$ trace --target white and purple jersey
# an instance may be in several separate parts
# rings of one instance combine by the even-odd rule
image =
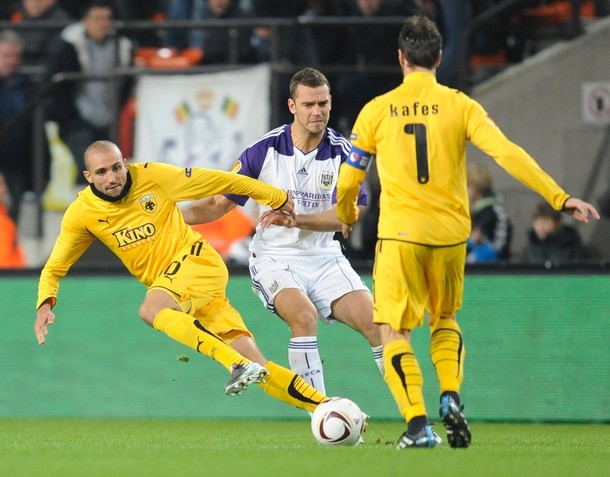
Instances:
[[[333,128],[327,128],[318,148],[305,154],[293,146],[291,135],[291,125],[287,124],[272,130],[248,146],[237,160],[240,164],[237,173],[257,179],[285,190],[294,197],[296,214],[310,214],[323,212],[332,209],[336,201],[336,186],[341,163],[346,160],[351,147],[349,141]],[[319,232],[279,226],[274,226],[264,229],[259,224],[256,228],[256,233],[250,245],[250,252],[257,254],[284,255],[323,254],[338,255],[342,254],[339,242],[333,239],[334,232]],[[243,206],[248,200],[248,196],[226,195],[229,199]],[[358,197],[358,205],[367,205],[367,198],[364,183]],[[258,205],[259,216],[270,207]]]

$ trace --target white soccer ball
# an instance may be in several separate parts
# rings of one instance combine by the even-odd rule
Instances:
[[[324,445],[358,445],[361,441],[361,437],[364,430],[367,417],[354,402],[346,398],[339,397],[335,397],[318,405],[312,415],[311,426],[313,435],[319,444]]]

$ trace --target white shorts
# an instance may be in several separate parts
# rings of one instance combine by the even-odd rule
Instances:
[[[297,288],[303,291],[310,299],[316,308],[320,319],[326,323],[334,321],[331,315],[331,303],[337,299],[350,292],[358,290],[369,290],[344,256],[301,256],[276,258],[251,256],[249,262],[250,273],[252,278],[252,289],[267,308],[275,313],[274,299],[281,290],[288,288]]]

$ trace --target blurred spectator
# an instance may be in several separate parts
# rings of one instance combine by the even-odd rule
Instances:
[[[324,65],[330,65],[344,62],[346,53],[350,47],[347,27],[339,25],[322,25],[318,26],[307,25],[303,26],[298,48],[291,59],[295,63],[319,66]],[[308,0],[305,10],[300,17],[304,19],[316,19],[316,17],[340,17],[352,14],[350,0]],[[331,78],[330,83],[334,83]]]
[[[438,0],[438,7],[442,14],[441,23],[441,30],[443,37],[443,47],[442,51],[443,55],[441,63],[437,69],[437,78],[438,82],[447,86],[454,88],[458,87],[459,77],[459,50],[462,36],[472,18],[471,0]]]
[[[472,228],[470,237],[467,242],[467,252],[466,263],[470,264],[479,263],[490,263],[499,261],[498,255],[492,246],[491,242],[482,235],[481,231],[477,228]]]
[[[384,66],[395,66],[395,73],[361,73],[343,74],[338,79],[337,89],[340,93],[333,100],[334,116],[337,122],[336,127],[346,134],[349,133],[358,113],[364,104],[372,98],[397,86],[401,83],[401,77],[397,54],[398,47],[396,39],[402,25],[398,22],[394,25],[357,25],[349,28],[349,42],[351,46],[346,52],[345,62],[367,67]],[[420,12],[414,1],[408,2],[393,0],[352,0],[351,16],[372,18],[377,17],[406,17]],[[380,48],[380,45],[395,45],[395,48]]]
[[[26,107],[32,88],[27,76],[19,73],[23,48],[23,40],[18,34],[12,31],[7,30],[0,32],[0,167],[6,176],[6,181],[9,185],[9,198],[3,201],[3,206],[7,207],[13,220],[17,221],[19,216],[19,207],[22,195],[25,190],[31,189],[32,163],[32,157],[31,118],[25,118],[19,121],[13,122]]]
[[[251,0],[252,12],[253,16],[259,18],[271,18],[275,17],[284,18],[295,18],[304,14],[308,8],[308,0],[294,0],[289,2],[284,0]],[[298,55],[298,51],[303,42],[295,32],[291,29],[280,28],[279,32],[281,39],[279,42],[280,51],[278,60],[285,59],[290,61]],[[253,40],[258,56],[258,62],[266,62],[271,60],[271,38],[272,32],[271,28],[263,27],[255,29]]]
[[[587,253],[579,234],[574,227],[562,223],[562,213],[552,208],[545,200],[539,204],[534,214],[532,228],[528,234],[529,244],[524,248],[521,258],[524,263],[566,263],[573,262],[587,258]]]
[[[510,258],[510,248],[512,237],[512,224],[502,203],[502,199],[493,189],[493,180],[490,170],[481,165],[471,164],[468,168],[467,187],[471,212],[472,229],[470,238],[467,247],[468,252],[467,261],[469,263],[484,261],[506,260]]]
[[[112,2],[117,20],[127,21],[128,22],[142,20],[150,20],[163,13],[165,8],[166,0],[115,0]],[[138,46],[157,47],[161,45],[161,38],[159,32],[152,30],[136,30],[127,32],[124,34],[134,41]]]
[[[121,79],[111,80],[66,81],[60,85],[52,97],[48,118],[58,123],[61,137],[73,154],[79,170],[78,179],[81,184],[87,183],[80,172],[84,170],[83,154],[86,148],[94,141],[111,137],[111,125],[117,121],[118,111],[128,98],[129,90],[127,82]],[[102,0],[92,0],[85,10],[81,21],[68,26],[62,32],[62,46],[52,65],[50,73],[62,72],[105,73],[112,71],[118,61],[119,66],[131,65],[133,50],[133,43],[125,37],[119,37],[118,41],[112,29],[113,14],[110,2]]]
[[[257,59],[251,42],[252,30],[245,28],[199,28],[190,30],[172,31],[168,32],[167,46],[181,50],[187,48],[200,48],[204,53],[201,63],[206,64],[241,63],[255,63]],[[186,19],[197,20],[222,20],[248,18],[247,12],[241,8],[239,0],[170,0],[168,11],[168,20]]]
[[[38,83],[44,81],[49,67],[49,61],[56,56],[61,46],[60,29],[25,29],[20,31],[24,41],[24,48],[22,57],[23,67],[33,68],[32,81]],[[72,16],[54,0],[22,0],[22,7],[14,13],[12,17],[13,21],[44,22],[52,21],[57,22],[75,20]]]
[[[25,268],[25,262],[24,255],[18,242],[17,229],[15,222],[9,216],[7,210],[7,202],[9,198],[7,184],[4,175],[0,171],[0,229],[2,232],[0,235],[0,269],[13,268]]]

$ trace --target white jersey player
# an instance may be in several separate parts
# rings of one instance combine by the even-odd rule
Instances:
[[[321,391],[325,392],[322,364],[317,344],[317,318],[326,322],[337,320],[360,332],[371,345],[377,366],[383,374],[382,349],[378,328],[373,322],[372,300],[371,293],[343,255],[338,241],[334,240],[334,233],[342,228],[335,211],[336,185],[340,167],[350,151],[349,141],[327,125],[331,106],[330,86],[325,76],[315,69],[307,68],[295,74],[291,81],[288,105],[295,121],[270,131],[245,149],[233,168],[234,172],[258,179],[284,189],[295,199],[295,218],[265,207],[259,207],[260,221],[250,245],[250,269],[253,290],[268,309],[280,316],[290,327],[289,358],[291,369]],[[222,216],[237,205],[244,205],[249,197],[229,195],[203,199],[183,208],[184,219],[191,224],[210,222]],[[358,200],[359,206],[365,207],[367,198],[362,185]]]

